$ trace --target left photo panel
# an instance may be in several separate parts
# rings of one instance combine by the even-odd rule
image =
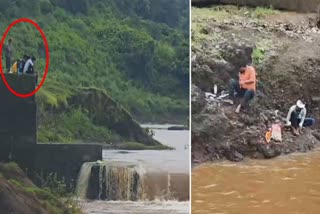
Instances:
[[[173,213],[178,214],[190,214],[190,139],[189,124],[190,58],[190,0],[168,0],[22,0],[17,1],[0,0],[1,55],[0,66],[1,70],[0,93],[2,104],[0,111],[0,214],[7,214],[142,214],[146,213],[161,214]]]

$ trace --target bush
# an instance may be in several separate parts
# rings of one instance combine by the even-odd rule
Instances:
[[[50,1],[48,0],[41,0],[40,3],[40,9],[42,14],[47,14],[52,12],[53,11],[53,7]]]

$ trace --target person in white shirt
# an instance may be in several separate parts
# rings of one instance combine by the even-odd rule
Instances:
[[[26,61],[26,62],[23,69],[23,73],[26,74],[26,73],[29,74],[34,74],[34,65],[36,58],[34,57],[30,58]]]
[[[302,127],[306,127],[314,125],[315,121],[314,118],[306,118],[307,111],[304,103],[300,100],[298,100],[296,104],[290,107],[288,114],[287,113],[286,124],[287,126],[291,126],[293,131],[293,134],[297,136],[300,133],[302,133]]]

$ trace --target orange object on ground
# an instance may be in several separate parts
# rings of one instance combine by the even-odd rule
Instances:
[[[245,69],[244,73],[239,73],[239,81],[240,87],[246,89],[256,91],[256,72],[254,68],[255,67],[250,66],[246,66]],[[249,80],[253,81],[253,83],[247,84],[241,84],[241,82],[247,81]]]

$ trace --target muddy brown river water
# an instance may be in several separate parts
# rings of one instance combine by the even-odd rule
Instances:
[[[303,154],[295,154],[270,160],[250,160],[240,163],[225,162],[205,165],[194,168],[192,174],[192,213],[195,214],[315,214],[320,213],[320,149],[314,152]]]

